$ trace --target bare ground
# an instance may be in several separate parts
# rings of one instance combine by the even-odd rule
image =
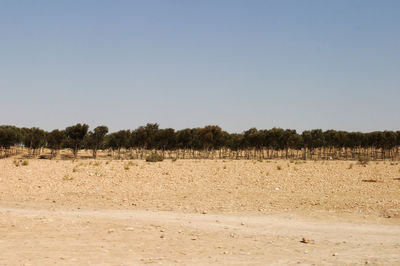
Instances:
[[[400,263],[400,168],[398,164],[389,162],[371,163],[365,167],[352,162],[316,162],[298,163],[286,161],[198,161],[194,160],[148,164],[142,161],[103,161],[85,160],[76,162],[66,161],[31,160],[27,166],[17,165],[12,159],[0,160],[0,265],[100,265],[173,264],[239,264],[243,265],[288,264],[318,264],[357,265],[366,263],[395,265]]]

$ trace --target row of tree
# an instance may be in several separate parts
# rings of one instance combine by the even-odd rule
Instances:
[[[229,133],[223,130],[218,126],[206,126],[202,128],[185,129],[176,131],[172,128],[160,129],[158,124],[148,124],[133,130],[122,130],[109,134],[107,126],[99,126],[90,131],[87,124],[77,124],[62,130],[57,129],[47,132],[39,128],[20,128],[13,126],[0,126],[0,147],[4,156],[8,155],[11,147],[28,147],[32,155],[36,155],[44,148],[50,148],[52,157],[56,156],[59,150],[65,148],[71,149],[75,159],[80,149],[91,149],[95,159],[99,149],[117,153],[120,159],[122,150],[124,155],[129,154],[130,158],[142,158],[145,151],[157,151],[168,157],[195,158],[236,158],[259,159],[282,158],[309,159],[356,159],[360,156],[367,156],[372,159],[398,159],[398,152],[400,145],[400,131],[379,131],[367,133],[330,130],[325,131],[318,129],[303,131],[300,135],[296,130],[276,128],[265,130],[250,129],[241,133]]]

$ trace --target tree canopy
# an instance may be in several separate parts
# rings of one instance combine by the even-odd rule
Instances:
[[[0,146],[1,150],[7,150],[16,145],[24,146],[34,151],[45,147],[52,149],[55,153],[62,148],[71,148],[76,159],[79,150],[83,148],[92,150],[95,159],[98,149],[109,149],[118,151],[118,158],[122,149],[173,151],[181,150],[204,151],[208,153],[219,150],[235,153],[235,157],[239,159],[241,151],[246,151],[247,157],[276,157],[279,150],[281,158],[288,158],[295,155],[300,158],[301,150],[305,158],[320,158],[337,157],[342,153],[347,157],[348,153],[364,154],[378,158],[378,153],[383,160],[387,156],[391,158],[398,157],[400,144],[400,131],[378,131],[366,133],[316,129],[308,130],[299,133],[292,129],[273,128],[260,130],[252,128],[241,133],[228,133],[216,125],[210,125],[200,128],[190,128],[175,130],[171,128],[160,129],[158,123],[150,123],[132,130],[124,130],[108,133],[108,126],[99,126],[88,132],[89,126],[85,124],[78,124],[68,127],[64,130],[56,129],[48,133],[38,127],[28,128],[19,128],[14,126],[4,125],[0,126]]]

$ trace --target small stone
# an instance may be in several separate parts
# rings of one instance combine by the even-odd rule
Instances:
[[[115,232],[115,229],[110,228],[109,230],[108,228],[108,233],[111,233]]]
[[[163,235],[161,235],[160,238],[163,239],[166,237]]]
[[[245,226],[244,222],[241,222],[242,227],[244,224]]]
[[[332,256],[338,256],[338,253],[333,253]]]
[[[308,254],[308,251],[306,250],[305,249],[304,254]]]
[[[310,240],[306,238],[303,237],[301,241],[299,242],[307,244],[310,243]]]
[[[125,231],[134,231],[134,228],[132,227],[129,227],[125,228]]]
[[[198,237],[195,236],[191,237],[191,240],[197,240],[197,238]]]
[[[207,214],[207,212],[205,210],[201,213],[203,214]]]

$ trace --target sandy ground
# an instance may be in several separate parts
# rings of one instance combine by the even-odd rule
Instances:
[[[365,167],[354,162],[334,161],[325,162],[255,161],[222,161],[196,160],[166,161],[159,163],[147,163],[143,161],[99,161],[89,160],[71,161],[29,160],[26,166],[13,159],[2,159],[0,163],[0,265],[89,265],[188,264],[260,265],[271,264],[331,264],[344,265],[377,264],[400,265],[400,165],[392,162],[371,162]],[[303,237],[310,241],[300,242]]]

